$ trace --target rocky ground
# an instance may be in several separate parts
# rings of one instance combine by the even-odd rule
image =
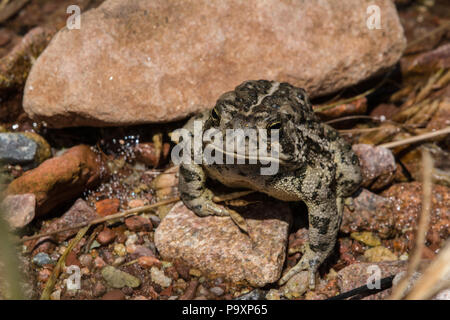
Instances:
[[[140,0],[75,0],[83,13],[80,30],[66,29],[67,8],[73,1],[12,1],[0,3],[0,181],[3,217],[13,234],[12,239],[0,238],[3,245],[14,241],[24,296],[31,299],[181,299],[327,299],[365,284],[371,266],[378,266],[382,277],[404,274],[415,245],[423,198],[422,151],[428,150],[434,160],[432,195],[428,230],[418,273],[424,272],[446,244],[450,234],[450,135],[443,134],[413,143],[401,143],[406,139],[450,128],[450,7],[446,1],[378,1],[381,12],[381,29],[372,30],[360,22],[366,20],[366,8],[372,1],[361,0],[308,2],[234,1],[212,4],[207,0],[184,5],[176,1]],[[189,115],[211,108],[218,96],[245,80],[260,78],[282,80],[306,88],[320,117],[342,132],[360,159],[364,180],[350,207],[346,207],[335,251],[320,268],[316,290],[309,290],[305,273],[296,274],[284,287],[276,284],[281,275],[298,262],[308,237],[306,206],[280,202],[258,193],[225,201],[245,218],[250,234],[241,233],[229,217],[199,218],[177,200],[178,168],[170,162],[171,132],[183,125]],[[14,281],[7,263],[0,263],[0,298],[10,298]],[[390,289],[363,299],[385,299],[392,293]],[[77,270],[81,271],[79,288],[70,288]],[[212,185],[218,196],[232,192],[218,185]],[[0,250],[0,261],[13,261],[6,250]],[[439,298],[448,297],[448,291],[441,291]]]

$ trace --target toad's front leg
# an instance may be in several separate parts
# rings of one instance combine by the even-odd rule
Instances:
[[[343,210],[343,200],[334,198],[319,203],[307,202],[309,221],[309,241],[305,246],[303,255],[300,261],[292,268],[280,279],[279,284],[284,284],[294,275],[304,270],[309,271],[309,285],[312,290],[315,286],[315,275],[318,268],[329,255],[333,249],[335,245]]]
[[[205,187],[206,179],[206,175],[203,169],[200,165],[193,163],[190,164],[181,164],[179,171],[179,188],[180,196],[184,204],[198,216],[208,216],[212,215],[221,216],[228,216],[229,214],[228,209],[213,202],[214,193]]]

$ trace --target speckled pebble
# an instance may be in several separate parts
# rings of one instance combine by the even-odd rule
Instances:
[[[216,296],[222,296],[224,293],[224,289],[220,287],[212,287],[214,288],[210,288],[209,291],[213,293]]]
[[[151,270],[151,277],[152,281],[164,288],[168,287],[171,285],[172,281],[172,279],[166,276],[163,271],[156,267],[152,267]]]
[[[39,266],[43,266],[49,264],[53,264],[54,262],[47,253],[41,252],[35,255],[32,260],[33,263]]]

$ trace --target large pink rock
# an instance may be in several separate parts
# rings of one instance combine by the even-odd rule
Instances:
[[[172,121],[213,106],[220,94],[233,88],[245,80],[261,78],[288,82],[306,88],[311,96],[323,95],[359,82],[395,64],[399,59],[405,47],[405,40],[396,10],[391,0],[377,0],[381,15],[381,29],[368,29],[366,22],[369,17],[367,10],[374,0],[313,0],[309,1],[249,0],[208,1],[150,0],[108,0],[96,9],[85,12],[81,18],[81,30],[61,29],[34,65],[27,80],[23,104],[26,112],[34,119],[44,120],[52,127],[125,125]]]
[[[270,201],[264,201],[243,208],[243,214],[249,229],[249,235],[243,234],[229,217],[198,217],[180,202],[176,204],[163,220],[156,230],[154,238],[156,247],[163,258],[167,260],[182,260],[188,265],[210,275],[222,276],[232,281],[247,281],[254,286],[262,286],[277,281],[280,277],[285,258],[285,250],[288,238],[289,225],[292,220],[292,215],[287,203]]]

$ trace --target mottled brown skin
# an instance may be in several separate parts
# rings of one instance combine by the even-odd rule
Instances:
[[[279,128],[280,158],[278,174],[272,175],[261,175],[260,170],[261,164],[194,164],[181,164],[179,190],[184,204],[199,216],[217,215],[222,216],[229,215],[226,208],[212,201],[213,193],[205,185],[207,177],[217,180],[226,186],[253,189],[284,201],[304,201],[308,207],[309,227],[309,242],[299,263],[288,271],[280,280],[281,285],[295,274],[303,270],[310,270],[310,287],[314,288],[315,276],[318,267],[329,255],[335,245],[343,211],[344,199],[356,191],[361,181],[361,176],[358,159],[351,149],[350,145],[340,137],[336,130],[320,122],[314,112],[305,91],[289,84],[263,80],[244,82],[233,91],[223,94],[217,102],[213,110],[191,119],[184,127],[192,131],[194,120],[203,120],[205,130],[215,128],[225,133],[225,129],[253,128],[270,129]]]

